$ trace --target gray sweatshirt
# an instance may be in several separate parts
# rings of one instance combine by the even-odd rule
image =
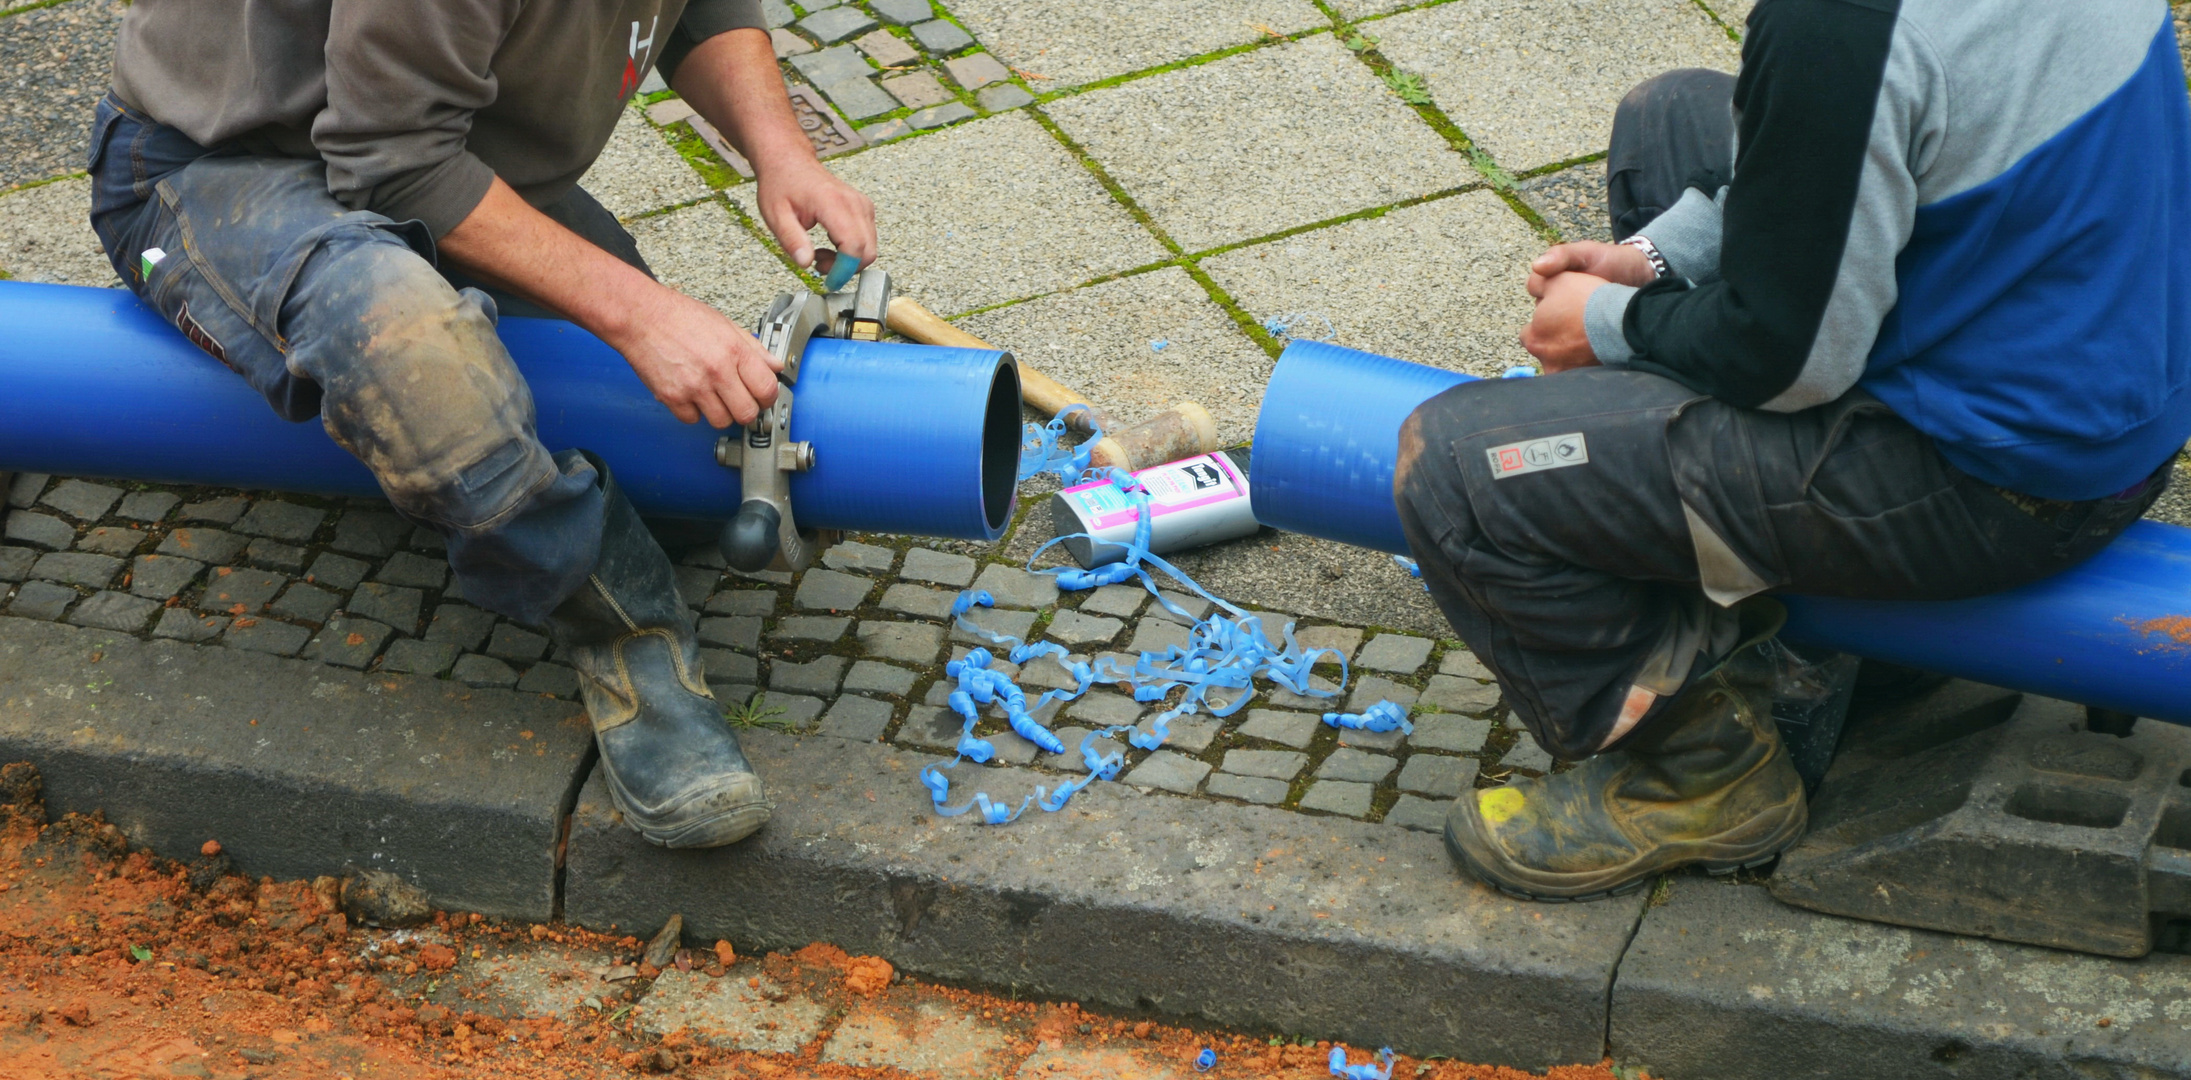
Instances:
[[[730,29],[765,27],[756,0],[138,0],[123,19],[116,50],[113,88],[125,103],[209,147],[231,146],[255,154],[323,159],[330,192],[347,206],[425,223],[437,238],[462,221],[483,198],[496,174],[536,206],[565,195],[597,157],[645,72],[659,64],[666,76],[699,41]]]

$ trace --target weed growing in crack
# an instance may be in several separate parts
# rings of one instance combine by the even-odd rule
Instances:
[[[783,707],[765,707],[765,692],[755,692],[744,704],[727,709],[725,715],[726,722],[735,727],[750,728],[764,728],[788,732],[796,728],[796,724],[784,718],[786,711]]]
[[[1394,69],[1383,73],[1382,78],[1386,85],[1405,102],[1411,105],[1429,105],[1433,103],[1432,98],[1420,75]]]

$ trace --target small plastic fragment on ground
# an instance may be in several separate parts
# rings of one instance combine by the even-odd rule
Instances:
[[[1198,1072],[1206,1072],[1214,1067],[1217,1059],[1214,1048],[1204,1047],[1195,1060],[1195,1067]]]

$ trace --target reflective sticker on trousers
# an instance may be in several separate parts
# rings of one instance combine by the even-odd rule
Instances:
[[[1589,459],[1584,435],[1578,432],[1513,443],[1491,448],[1487,452],[1493,480],[1514,476],[1587,463]]]
[[[179,306],[176,318],[176,325],[193,344],[224,364],[228,363],[224,348],[220,342],[209,334],[190,314],[186,301]]]

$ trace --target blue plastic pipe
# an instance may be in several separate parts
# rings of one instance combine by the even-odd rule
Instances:
[[[1782,636],[1792,643],[1836,650],[2150,718],[2191,725],[2191,529],[2147,521],[2136,524],[2100,555],[2060,575],[2001,594],[1953,602],[1880,601],[1784,596],[1791,618]],[[1321,343],[1296,341],[1283,352],[1267,387],[1255,434],[1251,502],[1258,521],[1274,527],[1394,553],[1409,552],[1390,494],[1400,425],[1419,403],[1473,377]]]
[[[242,379],[196,348],[126,290],[0,283],[0,469],[246,489],[377,496],[381,491],[368,470],[331,440],[318,422],[286,423]],[[793,509],[804,527],[981,539],[998,538],[1014,511],[1021,393],[1015,360],[1006,352],[816,338],[806,351],[795,391],[792,437],[815,445],[815,466],[790,481]],[[576,325],[556,320],[504,318],[499,333],[533,390],[541,440],[550,449],[583,448],[602,455],[641,512],[665,517],[728,520],[741,502],[738,473],[714,463],[715,429],[681,423],[656,401],[616,351]]]

